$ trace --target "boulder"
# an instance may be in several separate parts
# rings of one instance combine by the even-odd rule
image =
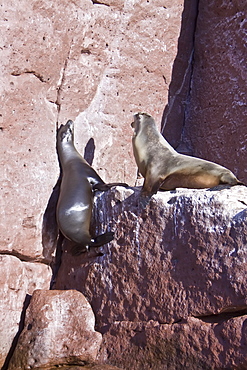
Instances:
[[[112,345],[107,343],[108,331],[117,323],[144,323],[154,322],[163,325],[171,325],[188,320],[192,317],[197,318],[199,323],[206,317],[222,314],[227,312],[238,316],[247,313],[246,280],[247,236],[247,188],[243,186],[228,187],[220,185],[218,188],[197,190],[179,189],[175,191],[159,192],[152,197],[146,209],[142,209],[138,201],[141,189],[117,187],[105,193],[98,193],[95,200],[95,233],[99,234],[107,230],[115,230],[115,240],[97,250],[95,249],[78,257],[70,256],[70,244],[65,247],[62,258],[62,264],[57,275],[56,289],[69,289],[74,288],[81,291],[90,302],[96,315],[97,329],[104,334],[105,346],[111,353]],[[121,359],[123,351],[122,338],[115,328],[115,343],[119,343],[119,351],[115,358]],[[193,330],[188,329],[186,334],[194,336]],[[136,346],[142,347],[142,342],[135,341]],[[226,333],[227,341],[233,340]],[[130,335],[127,340],[131,342]]]
[[[35,289],[49,289],[51,277],[51,268],[43,264],[26,262],[22,262],[16,257],[8,255],[0,255],[0,288],[1,292],[0,309],[0,367],[2,367],[6,359],[7,355],[11,356],[14,347],[19,334],[22,329],[23,323],[23,317],[26,308],[29,302],[30,297]],[[9,357],[7,359],[8,362]]]
[[[90,305],[81,293],[73,290],[66,291],[36,290],[33,294],[31,301],[26,313],[25,324],[24,329],[21,334],[9,367],[10,370],[21,370],[62,365],[84,365],[95,362],[102,339],[101,334],[94,331],[95,319]]]

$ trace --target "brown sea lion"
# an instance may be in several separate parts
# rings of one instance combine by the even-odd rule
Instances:
[[[117,183],[106,184],[89,164],[83,159],[74,146],[74,123],[70,119],[65,125],[61,125],[57,133],[57,148],[58,156],[62,171],[62,177],[59,196],[56,211],[56,218],[60,230],[65,237],[75,243],[72,249],[72,254],[77,255],[86,251],[91,247],[98,247],[111,241],[114,237],[114,232],[108,232],[93,238],[90,234],[90,228],[93,204],[93,191],[98,190],[105,191],[116,185],[128,186],[127,184]]]
[[[215,163],[186,155],[180,154],[174,150],[159,132],[153,118],[149,115],[145,113],[139,113],[134,116],[134,121],[131,125],[134,130],[134,134],[132,140],[134,155],[139,171],[145,179],[142,189],[142,196],[150,196],[160,189],[167,190],[172,190],[179,187],[188,188],[209,188],[214,187],[220,184],[224,184],[235,185],[242,184],[231,171]]]

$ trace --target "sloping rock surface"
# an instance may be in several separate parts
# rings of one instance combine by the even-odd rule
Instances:
[[[23,331],[20,337],[9,367],[10,370],[25,369],[64,365],[84,365],[95,361],[102,339],[101,334],[94,331],[94,327],[95,321],[93,312],[90,305],[81,293],[73,290],[63,291],[36,290],[33,294],[31,301],[26,313],[25,326]]]
[[[68,243],[63,254],[62,263],[57,277],[56,288],[61,289],[75,288],[83,292],[92,306],[96,316],[97,327],[108,339],[109,329],[118,324],[120,328],[125,323],[143,323],[143,327],[153,322],[167,328],[182,320],[188,320],[192,317],[198,318],[197,323],[203,323],[200,319],[209,316],[230,312],[232,316],[247,313],[246,279],[247,239],[247,187],[237,186],[230,188],[220,186],[216,189],[200,190],[179,189],[171,192],[160,192],[152,198],[146,209],[142,209],[138,202],[139,190],[135,188],[126,189],[118,187],[105,193],[98,193],[95,202],[96,233],[101,233],[107,230],[115,230],[115,240],[107,245],[76,258],[70,255]],[[183,337],[177,340],[187,342],[186,335],[198,337],[202,335],[199,329],[198,333],[188,325]],[[115,338],[121,348],[114,358],[122,358],[122,339],[117,329],[113,329]],[[246,350],[245,334],[246,326],[243,319],[243,332],[240,328],[240,340]],[[226,344],[234,340],[226,329]],[[220,340],[218,332],[211,327],[216,342]],[[222,364],[229,367],[229,358],[224,358]],[[111,353],[112,345],[105,340],[105,345]],[[138,348],[143,346],[138,340],[134,343]],[[197,357],[203,360],[204,355],[202,350]],[[172,334],[174,339],[179,334]]]

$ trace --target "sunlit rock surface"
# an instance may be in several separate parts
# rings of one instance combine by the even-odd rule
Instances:
[[[16,257],[8,255],[0,255],[0,289],[1,293],[0,306],[0,367],[4,364],[6,358],[12,346],[14,340],[22,325],[21,321],[22,315],[29,302],[31,296],[35,289],[49,289],[52,273],[50,267],[44,264],[27,262],[22,262]]]
[[[10,363],[9,369],[16,370],[63,365],[83,365],[94,362],[96,358],[102,339],[101,334],[94,331],[95,320],[93,312],[90,305],[81,293],[73,290],[66,291],[36,290],[33,294],[31,301],[26,313],[25,325]]]
[[[96,233],[101,233],[107,230],[115,230],[115,240],[107,245],[78,257],[72,257],[67,246],[62,257],[62,264],[57,275],[56,289],[78,289],[86,296],[92,306],[96,316],[97,329],[103,333],[105,340],[104,344],[109,353],[114,353],[116,365],[122,356],[122,338],[115,326],[122,328],[140,325],[142,331],[154,325],[153,334],[157,325],[171,329],[174,323],[181,323],[181,328],[189,328],[184,333],[183,343],[187,341],[186,335],[200,338],[202,334],[197,324],[198,332],[185,323],[192,318],[198,318],[192,323],[204,323],[204,317],[220,315],[227,312],[231,314],[235,323],[240,321],[244,328],[239,333],[239,340],[245,349],[246,321],[234,317],[247,313],[246,279],[247,267],[247,189],[244,185],[230,188],[219,186],[218,188],[198,190],[179,189],[171,192],[160,192],[152,198],[145,210],[137,203],[141,192],[136,188],[125,189],[121,186],[104,193],[98,193],[95,200]],[[155,338],[145,344],[134,342],[140,351],[151,351],[149,345]],[[113,336],[120,347],[113,347],[106,339]],[[210,325],[210,335],[215,335],[215,341],[220,340],[218,333]],[[207,359],[201,350],[198,355],[201,362]],[[231,334],[225,334],[227,343],[232,341]],[[174,332],[171,337],[180,341],[178,333]],[[227,355],[222,364],[229,366],[229,359]],[[125,331],[129,342],[127,348],[131,347],[132,340]],[[227,318],[223,329],[228,333]],[[223,342],[220,347],[222,351],[226,349]],[[188,350],[184,348],[184,357]],[[103,256],[96,255],[101,252]]]

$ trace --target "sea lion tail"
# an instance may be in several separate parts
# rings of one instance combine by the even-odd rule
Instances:
[[[238,180],[237,179],[237,184],[235,185],[241,185],[246,186],[246,184]]]

